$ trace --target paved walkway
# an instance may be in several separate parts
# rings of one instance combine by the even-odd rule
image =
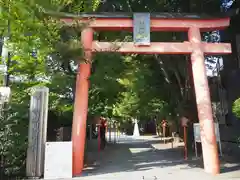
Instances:
[[[159,144],[160,138],[149,137],[131,138],[133,137],[122,136],[117,144],[109,146],[105,151],[95,156],[97,160],[93,166],[86,169],[83,177],[75,178],[73,179],[86,180],[100,179],[109,180],[124,179],[129,180],[134,179],[138,180],[142,179],[149,180],[159,180],[163,179],[168,180],[216,180],[240,180],[240,163],[235,163],[232,161],[222,160],[221,169],[222,167],[222,174],[214,177],[205,173],[203,169],[200,160],[192,160],[184,161],[183,158],[182,148],[175,145],[173,149],[170,144]]]
[[[92,165],[85,169],[82,177],[74,178],[72,179],[81,180],[143,180],[194,180],[240,180],[240,162],[237,163],[236,160],[225,156],[221,163],[222,174],[216,176],[211,176],[203,171],[201,160],[192,159],[187,161],[183,160],[183,151],[179,144],[175,144],[173,148],[171,144],[160,144],[161,139],[154,137],[141,137],[135,138],[122,135],[119,139],[118,143],[113,145],[109,145],[106,149],[100,153],[96,151],[97,145],[92,153],[88,153],[88,159],[92,161]]]

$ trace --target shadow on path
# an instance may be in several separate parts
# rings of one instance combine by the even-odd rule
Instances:
[[[84,174],[86,176],[91,176],[107,174],[118,174],[122,172],[128,173],[129,172],[141,172],[142,174],[147,173],[151,174],[153,176],[157,176],[162,174],[163,172],[169,174],[186,172],[191,172],[204,173],[203,168],[203,164],[201,159],[191,158],[188,160],[183,160],[183,148],[179,147],[171,148],[171,144],[163,144],[159,143],[159,140],[154,140],[150,139],[152,140],[136,141],[128,142],[111,145],[108,146],[106,150],[100,153],[95,154],[96,161],[91,165],[85,169]],[[230,159],[225,156],[222,160],[222,173],[228,173],[233,171],[237,171],[240,179],[240,176],[239,172],[240,168],[240,163],[234,162],[234,159]]]

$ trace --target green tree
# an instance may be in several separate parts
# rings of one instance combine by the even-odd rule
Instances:
[[[80,44],[79,41],[78,28],[65,28],[58,18],[52,17],[45,13],[51,11],[60,11],[66,7],[70,8],[71,4],[77,2],[68,0],[58,1],[20,0],[2,0],[0,3],[1,10],[0,17],[0,22],[1,26],[0,31],[2,37],[9,37],[6,45],[10,53],[11,58],[1,62],[8,65],[8,76],[11,82],[10,85],[12,92],[11,102],[4,108],[0,123],[0,155],[4,165],[4,173],[8,176],[25,175],[25,164],[27,143],[28,125],[29,119],[28,115],[30,98],[29,91],[33,86],[44,85],[50,87],[50,105],[49,110],[58,116],[62,120],[59,124],[70,124],[62,121],[66,119],[70,122],[72,121],[73,88],[75,80],[74,65],[70,66],[72,62],[78,59],[81,54],[81,46],[75,46]],[[71,11],[74,13],[80,10],[83,11],[85,6],[81,6]],[[66,37],[66,33],[71,35]],[[96,8],[96,4],[92,7]],[[88,6],[88,10],[92,9]],[[81,27],[81,25],[75,25]]]

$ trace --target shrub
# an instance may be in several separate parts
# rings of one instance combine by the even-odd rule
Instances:
[[[232,110],[236,117],[240,118],[240,98],[239,98],[236,100],[235,101],[233,104]]]

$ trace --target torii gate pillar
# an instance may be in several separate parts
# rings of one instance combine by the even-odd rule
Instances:
[[[92,28],[87,28],[82,31],[81,38],[81,40],[84,52],[84,58],[80,64],[79,64],[76,81],[76,89],[74,107],[73,120],[72,129],[72,133],[73,153],[72,151],[73,159],[73,175],[76,176],[81,175],[84,165],[85,137],[86,139],[86,124],[88,108],[88,98],[89,82],[89,78],[91,70],[92,52],[93,31]]]
[[[188,32],[189,40],[192,44],[193,50],[191,54],[191,60],[193,76],[196,98],[197,107],[198,111],[198,115],[200,122],[200,129],[202,148],[204,163],[204,167],[206,172],[214,174],[219,174],[220,170],[217,144],[216,139],[214,123],[211,103],[209,90],[208,79],[207,80],[205,61],[204,54],[202,49],[201,40],[201,36],[199,28],[195,27],[191,27]]]

